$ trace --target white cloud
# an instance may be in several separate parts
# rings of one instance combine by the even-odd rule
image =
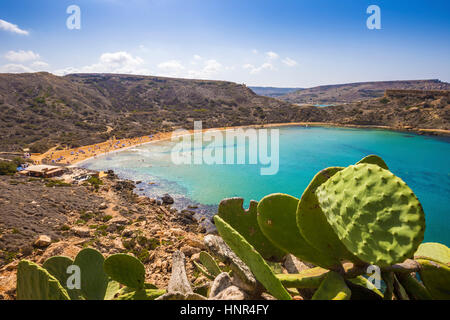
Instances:
[[[195,61],[196,59],[197,61],[202,60],[202,57],[196,54],[196,55],[193,56]]]
[[[0,72],[3,73],[29,73],[34,72],[36,71],[26,66],[19,64],[7,64],[0,67]]]
[[[219,73],[223,68],[222,64],[217,61],[218,60],[212,59],[208,59],[210,60],[205,61],[202,68],[199,70],[189,70],[187,75],[191,78],[203,78],[201,79],[210,78]]]
[[[32,61],[40,59],[40,56],[32,51],[28,51],[21,50],[17,51],[11,51],[7,52],[4,56],[7,60],[14,62],[18,62],[23,63],[23,62]]]
[[[286,58],[282,60],[283,64],[284,64],[290,67],[293,67],[298,65],[297,61],[294,60],[288,57],[286,57]]]
[[[31,64],[31,68],[37,71],[43,71],[48,70],[49,64],[43,61],[36,61]]]
[[[13,73],[26,73],[42,71],[48,71],[49,64],[41,60],[40,55],[32,51],[18,50],[20,51],[10,51],[5,54],[4,58],[14,63],[4,65],[0,67],[0,72]]]
[[[174,77],[180,76],[185,69],[185,68],[180,61],[176,60],[170,60],[158,64],[157,67],[163,71],[163,75],[165,76]]]
[[[253,54],[257,54],[260,52],[256,49],[253,49],[252,52]]]
[[[275,60],[279,58],[279,55],[276,53],[272,51],[270,51],[266,53],[266,57],[267,56],[269,60]]]
[[[276,70],[272,63],[266,62],[267,63],[263,63],[261,66],[257,67],[251,64],[247,64],[243,65],[243,68],[249,70],[251,74],[255,74],[259,73],[264,70]]]
[[[22,35],[29,35],[29,32],[25,30],[20,29],[17,25],[11,23],[4,20],[0,19],[0,29],[3,30],[14,33]]]
[[[64,75],[72,73],[113,73],[136,74],[147,74],[149,73],[147,69],[143,68],[144,60],[139,57],[135,57],[128,53],[123,51],[118,52],[110,53],[105,53],[100,56],[98,63],[86,66],[80,68],[70,67],[63,69],[57,70],[53,73],[60,75]]]

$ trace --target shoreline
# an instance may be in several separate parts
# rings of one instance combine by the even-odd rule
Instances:
[[[73,167],[98,156],[126,150],[130,148],[156,142],[168,140],[172,138],[175,131],[169,132],[163,132],[134,138],[114,139],[109,140],[95,144],[70,149],[58,150],[51,149],[45,153],[31,156],[31,160],[39,164],[43,163],[43,159],[50,159],[46,163],[62,164]],[[202,129],[202,132],[209,131],[224,131],[232,129],[247,128],[265,128],[295,126],[328,127],[368,129],[376,129],[424,135],[450,137],[450,130],[438,129],[426,129],[398,128],[387,126],[361,125],[350,125],[322,122],[291,122],[289,123],[280,123],[260,124],[226,127],[210,128]],[[195,130],[187,130],[189,134],[193,134]]]

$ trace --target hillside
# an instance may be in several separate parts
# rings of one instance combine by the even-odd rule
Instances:
[[[450,91],[444,91],[428,92],[424,95],[422,91],[416,92],[412,92],[404,90],[398,90],[390,92],[388,91],[386,97],[352,103],[326,107],[304,106],[299,107],[299,112],[303,121],[332,123],[340,125],[369,126],[377,126],[403,130],[431,129],[450,130]]]
[[[193,120],[203,120],[203,127],[233,126],[269,122],[273,123],[289,121],[295,113],[296,108],[285,102],[257,95],[245,86],[229,82],[190,80],[145,76],[102,74],[78,74],[60,77],[47,73],[35,73],[33,74],[0,74],[0,123],[0,151],[12,151],[31,146],[33,152],[42,152],[57,144],[72,147],[100,142],[114,136],[121,138],[140,136],[156,132],[168,131],[178,127],[192,129]]]
[[[349,103],[383,97],[385,90],[394,89],[425,90],[450,90],[450,84],[436,80],[411,80],[409,81],[394,81],[372,82],[355,83],[335,85],[329,85],[303,89],[280,96],[278,98],[291,103],[300,104],[319,104],[323,105]]]
[[[323,122],[348,125],[388,126],[394,128],[422,128],[450,130],[450,109],[448,97],[416,96],[410,94],[386,99],[381,98],[323,108],[305,105],[299,106],[272,98],[259,96],[245,86],[229,82],[179,79],[147,76],[105,74],[77,74],[60,77],[47,73],[29,74],[0,74],[0,151],[20,151],[27,146],[33,152],[41,153],[52,147],[70,148],[102,142],[112,137],[123,138],[137,137],[159,132],[168,132],[178,128],[193,129],[193,120],[202,120],[204,128],[287,122]],[[432,82],[437,87],[444,87],[448,84]]]
[[[293,92],[300,90],[302,89],[298,88],[287,88],[267,87],[260,87],[250,86],[249,88],[258,95],[276,98],[287,94]]]

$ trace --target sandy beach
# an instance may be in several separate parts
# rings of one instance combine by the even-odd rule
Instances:
[[[176,133],[175,131],[160,133],[133,138],[115,139],[111,139],[100,143],[71,149],[57,150],[55,147],[42,154],[32,154],[30,159],[37,164],[46,163],[51,164],[70,165],[74,165],[86,160],[100,155],[130,148],[148,143],[171,139]],[[230,127],[209,128],[201,130],[204,132],[210,130],[219,131],[242,128],[264,128],[288,126],[306,126],[339,127],[364,128],[369,129],[379,129],[411,132],[410,129],[394,128],[386,126],[374,126],[346,125],[330,123],[313,122],[293,122],[291,123],[281,123],[250,125]],[[450,136],[450,130],[428,129],[417,129],[412,132]],[[194,130],[187,130],[190,134],[194,133]]]

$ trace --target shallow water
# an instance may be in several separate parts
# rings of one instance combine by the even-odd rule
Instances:
[[[385,160],[392,172],[403,179],[413,190],[423,205],[427,221],[425,241],[438,241],[450,246],[450,223],[448,203],[450,196],[450,139],[431,137],[381,130],[315,127],[281,127],[280,132],[280,156],[279,171],[276,175],[266,176],[260,175],[260,165],[176,165],[172,163],[170,154],[174,143],[169,141],[157,142],[102,156],[83,162],[83,167],[99,170],[113,169],[119,176],[141,182],[138,186],[139,192],[154,197],[159,196],[166,192],[174,196],[177,208],[184,209],[188,203],[199,203],[202,211],[212,213],[221,199],[231,197],[243,197],[247,206],[251,199],[258,200],[270,193],[280,192],[299,197],[317,172],[324,168],[332,166],[347,166],[355,163],[365,156],[371,154],[377,154]],[[233,144],[224,146],[224,150],[233,148],[238,152],[245,152],[246,145]]]

